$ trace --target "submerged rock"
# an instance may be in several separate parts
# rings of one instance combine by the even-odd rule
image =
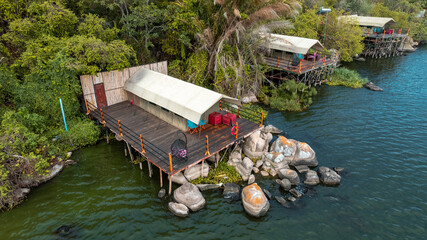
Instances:
[[[383,91],[383,89],[374,84],[375,83],[370,82],[363,85],[363,86],[368,89],[374,91]]]
[[[278,174],[281,179],[285,179],[285,178],[289,180],[290,181],[292,185],[298,185],[300,183],[300,179],[296,171],[289,169],[280,169],[278,172]]]
[[[286,205],[287,201],[281,196],[274,196],[275,200],[280,204],[285,207],[287,207],[287,203]]]
[[[292,185],[290,181],[288,181],[290,180],[285,178],[281,180],[277,179],[276,181],[281,187],[284,191],[288,191],[290,190]]]
[[[272,198],[272,194],[266,189],[262,188],[264,189],[262,189],[264,193],[269,200]]]
[[[224,186],[223,197],[227,199],[238,200],[240,196],[240,186],[236,184],[232,183],[225,183]]]
[[[174,191],[174,198],[178,203],[182,203],[194,212],[199,210],[205,206],[206,202],[204,198],[198,188],[193,184],[189,183],[185,183],[185,184],[181,186]]]
[[[344,172],[344,168],[342,167],[334,167],[333,170],[339,174],[342,174],[340,173]]]
[[[327,167],[319,167],[318,171],[320,181],[325,185],[332,186],[339,185],[341,180],[341,177],[336,172],[332,170]]]
[[[316,172],[312,170],[310,170],[306,172],[305,177],[304,184],[311,185],[311,186],[316,185],[318,185],[320,182],[319,178]]]
[[[161,188],[159,192],[158,193],[158,198],[160,198],[160,199],[164,197],[166,194],[166,190],[162,188],[162,190]]]
[[[195,185],[199,188],[200,191],[204,191],[214,189],[218,189],[222,187],[224,185],[221,183],[217,184],[199,184]]]
[[[179,217],[187,217],[189,214],[189,209],[184,204],[172,202],[169,202],[168,207],[171,212],[175,215]]]
[[[242,192],[242,200],[243,206],[246,212],[250,215],[254,217],[259,217],[264,216],[267,212],[270,206],[269,202],[264,193],[259,186],[255,183],[244,188]]]
[[[302,193],[296,189],[294,188],[295,189],[291,189],[289,192],[296,198],[301,198],[302,197]]]

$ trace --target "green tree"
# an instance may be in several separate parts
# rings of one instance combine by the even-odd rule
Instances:
[[[78,34],[90,37],[98,38],[106,42],[110,42],[114,40],[118,39],[118,35],[119,29],[115,27],[109,27],[105,20],[106,19],[101,18],[96,15],[92,14],[86,14],[85,16],[84,14],[84,19],[79,25],[77,29]]]

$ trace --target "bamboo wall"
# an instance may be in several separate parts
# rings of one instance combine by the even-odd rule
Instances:
[[[101,72],[95,75],[81,75],[80,78],[84,99],[92,104],[97,107],[96,96],[95,97],[94,85],[102,83],[104,84],[105,92],[108,106],[117,103],[128,100],[128,95],[124,89],[124,85],[125,81],[141,68],[146,68],[160,73],[167,74],[167,61],[160,62],[144,65],[107,72]]]

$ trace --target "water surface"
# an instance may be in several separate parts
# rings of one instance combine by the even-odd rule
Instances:
[[[159,200],[156,196],[159,189],[159,174],[157,170],[151,180],[145,164],[142,172],[123,155],[123,143],[115,142],[108,145],[104,142],[78,151],[72,156],[79,164],[68,167],[55,179],[33,190],[25,201],[14,210],[0,214],[0,239],[178,239],[294,239],[422,239],[426,236],[427,218],[427,110],[427,66],[425,58],[427,48],[423,47],[416,52],[406,56],[352,63],[347,65],[383,88],[384,92],[375,92],[362,89],[322,86],[311,108],[301,113],[290,113],[271,110],[267,121],[284,130],[288,137],[309,143],[316,152],[320,165],[345,167],[346,172],[339,187],[317,186],[311,194],[298,200],[296,207],[290,209],[284,208],[273,200],[268,215],[260,219],[253,219],[244,213],[241,202],[231,202],[223,198],[220,191],[203,192],[207,202],[207,207],[185,219],[173,216],[167,209],[167,200]],[[275,195],[283,194],[272,180],[257,176],[257,182]],[[73,227],[67,236],[59,236],[52,233],[63,224]]]

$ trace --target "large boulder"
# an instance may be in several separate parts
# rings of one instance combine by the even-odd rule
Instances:
[[[175,215],[181,217],[187,217],[189,214],[189,210],[184,204],[172,202],[169,202],[168,207],[171,212]]]
[[[297,149],[297,145],[295,140],[289,139],[283,136],[279,136],[277,140],[273,143],[271,147],[270,152],[274,152],[283,154],[284,157],[290,158],[292,159],[295,154]]]
[[[176,201],[183,204],[193,211],[193,212],[199,210],[205,206],[206,202],[199,189],[193,184],[189,183],[185,183],[185,184],[181,186],[175,190],[173,195],[175,200]]]
[[[300,182],[300,180],[297,172],[293,170],[289,169],[280,169],[278,172],[278,174],[281,179],[285,179],[285,178],[289,180],[290,181],[292,185],[298,185]]]
[[[187,180],[182,172],[179,172],[173,175],[172,176],[172,182],[182,185],[189,182],[187,181],[189,180]]]
[[[206,162],[203,164],[200,163],[188,168],[184,171],[184,175],[188,181],[191,181],[198,178],[202,176],[202,165],[203,165],[203,177],[207,177],[209,172],[209,164],[207,164]]]
[[[317,170],[319,177],[320,181],[325,185],[332,186],[339,185],[341,180],[341,177],[336,172],[332,170],[327,167],[319,167],[318,172]]]
[[[276,152],[272,152],[270,153],[266,153],[265,156],[265,161],[270,163],[271,165],[276,171],[283,168],[289,168],[289,164],[291,161],[291,159],[287,158],[285,158],[283,154]]]
[[[312,167],[316,167],[318,164],[315,153],[311,147],[306,143],[302,142],[297,142],[297,150],[295,155],[290,164],[291,165],[296,166],[300,165],[304,165]]]
[[[305,173],[305,177],[304,184],[314,186],[314,185],[318,185],[319,183],[319,178],[316,172],[312,170],[310,170]]]
[[[234,183],[225,183],[224,186],[223,197],[227,199],[238,200],[240,196],[240,186]]]
[[[250,215],[254,217],[259,217],[264,216],[267,212],[270,206],[269,202],[261,188],[255,183],[245,187],[242,192],[242,200],[243,206],[246,212]]]

